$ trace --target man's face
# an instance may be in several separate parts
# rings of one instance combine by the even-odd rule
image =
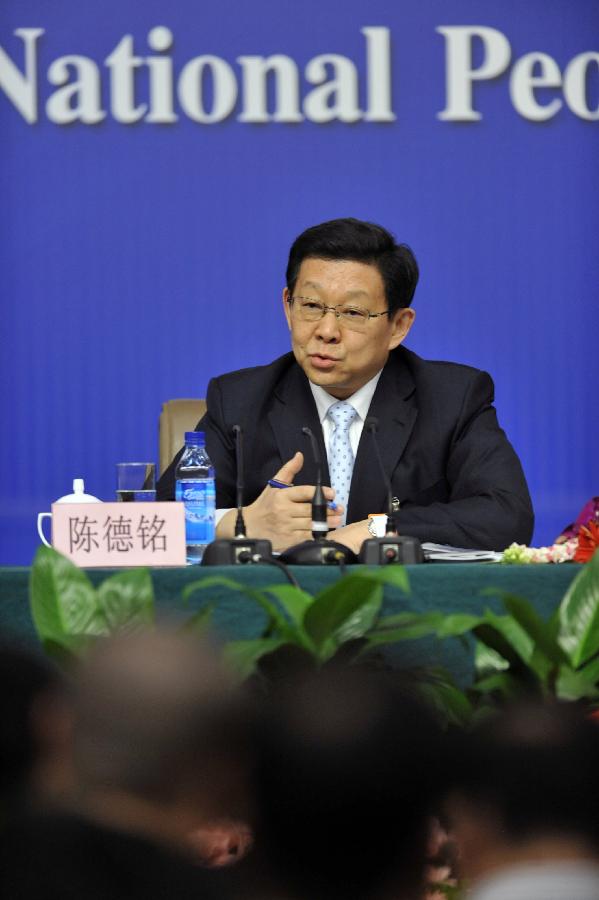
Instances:
[[[311,382],[321,386],[334,397],[345,400],[371,379],[384,365],[391,349],[397,347],[408,333],[415,315],[411,308],[398,310],[391,318],[387,315],[367,319],[363,332],[352,330],[342,318],[329,311],[319,321],[303,321],[288,302],[289,294],[286,288],[283,293],[284,308],[291,334],[293,351],[297,361]],[[329,306],[346,305],[361,307],[372,313],[380,313],[387,309],[383,280],[376,266],[355,261],[308,258],[301,265],[294,291],[294,297],[309,298]]]

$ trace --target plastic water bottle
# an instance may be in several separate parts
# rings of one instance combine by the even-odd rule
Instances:
[[[185,504],[186,554],[188,564],[200,564],[205,548],[215,538],[215,488],[214,469],[205,448],[205,436],[203,432],[185,432],[185,450],[176,469],[176,500]]]

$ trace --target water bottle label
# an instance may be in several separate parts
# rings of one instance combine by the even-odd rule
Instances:
[[[187,484],[183,483],[181,493],[181,499],[186,503],[190,503],[196,505],[203,505],[207,502],[209,502],[209,491],[206,485],[199,485],[194,482],[190,482]]]
[[[199,544],[204,545],[214,540],[215,532],[215,488],[213,479],[195,480],[178,480],[176,484],[176,499],[184,502],[185,506],[186,534],[186,541],[187,545]]]

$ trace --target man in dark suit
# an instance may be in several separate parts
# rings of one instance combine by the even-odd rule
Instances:
[[[291,247],[283,303],[294,351],[265,366],[234,372],[211,380],[207,394],[207,412],[197,428],[206,432],[207,448],[216,470],[217,508],[234,507],[236,474],[232,425],[241,424],[245,437],[245,516],[249,536],[270,538],[278,550],[311,536],[311,498],[317,471],[301,428],[309,426],[320,444],[327,498],[338,501],[338,509],[329,512],[329,527],[337,529],[333,538],[357,551],[369,534],[367,515],[386,511],[386,490],[373,453],[372,438],[363,428],[367,415],[378,418],[378,440],[384,467],[390,478],[400,533],[457,546],[502,549],[513,541],[530,541],[534,516],[521,464],[495,418],[492,378],[476,369],[445,362],[427,362],[401,346],[416,317],[410,305],[418,279],[418,267],[412,252],[379,226],[353,219],[340,219],[314,226],[300,235]],[[158,499],[173,498],[175,459],[158,484]],[[217,535],[232,536],[235,516],[231,510],[219,519]],[[347,431],[333,419],[333,407],[341,407]],[[293,485],[284,491],[267,484],[272,478]]]

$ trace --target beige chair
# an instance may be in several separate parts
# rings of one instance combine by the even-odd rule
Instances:
[[[197,424],[206,411],[206,401],[202,399],[173,399],[163,403],[159,421],[159,462],[160,474],[162,474],[184,443],[184,433],[195,429]]]

